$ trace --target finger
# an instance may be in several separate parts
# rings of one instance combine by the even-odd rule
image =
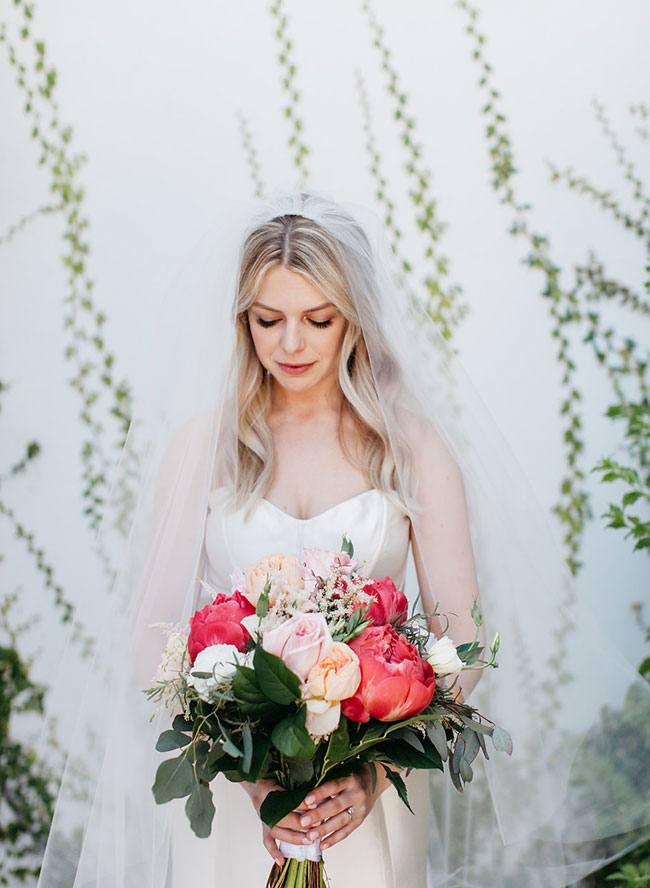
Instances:
[[[278,866],[282,867],[284,865],[285,859],[272,836],[268,827],[264,826],[263,829],[263,842],[264,846]]]
[[[320,843],[321,850],[327,849],[340,842],[354,831],[361,821],[354,819],[345,826],[331,833]]]
[[[355,807],[360,804],[361,799],[354,796],[347,791],[335,797],[323,802],[316,808],[309,811],[298,818],[298,824],[300,828],[304,829],[323,823],[347,810],[349,806]]]
[[[271,835],[278,840],[298,845],[311,844],[312,839],[309,839],[304,831],[297,831],[283,828],[276,825],[271,831]]]
[[[308,838],[312,841],[346,829],[353,829],[360,823],[362,818],[356,818],[356,823],[353,815],[346,809],[342,812],[322,823],[320,825],[309,830],[308,834]],[[331,843],[328,837],[327,842]]]
[[[282,828],[292,830],[304,830],[302,823],[302,819],[306,816],[310,817],[310,821],[314,820],[313,812],[309,812],[305,811],[301,813],[297,812],[292,812],[281,819],[276,825]]]
[[[312,809],[326,799],[342,792],[354,785],[354,778],[347,777],[328,781],[311,791],[302,804],[302,805]]]

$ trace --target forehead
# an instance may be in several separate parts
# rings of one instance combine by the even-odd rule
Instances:
[[[275,309],[281,312],[302,311],[331,304],[327,298],[315,285],[302,275],[279,265],[268,270],[263,278],[255,301],[267,307]]]

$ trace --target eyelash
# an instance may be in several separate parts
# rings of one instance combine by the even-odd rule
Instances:
[[[332,324],[332,320],[330,319],[326,321],[320,322],[308,319],[309,323],[313,326],[320,329],[324,329],[328,327]],[[275,320],[271,321],[266,321],[261,318],[257,318],[256,321],[260,326],[266,329],[272,327],[279,321]]]

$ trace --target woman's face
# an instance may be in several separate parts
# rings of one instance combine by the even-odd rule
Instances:
[[[283,388],[298,392],[328,385],[336,380],[341,346],[345,330],[345,319],[337,308],[305,277],[278,264],[265,273],[255,302],[248,311],[249,324],[256,353],[262,365]]]

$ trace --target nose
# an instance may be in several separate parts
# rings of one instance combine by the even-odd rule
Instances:
[[[304,348],[303,335],[300,323],[292,320],[287,320],[282,331],[282,348],[287,355],[291,355],[300,351]]]

